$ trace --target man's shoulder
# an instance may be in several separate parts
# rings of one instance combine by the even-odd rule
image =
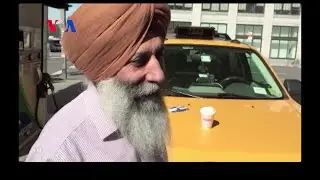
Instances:
[[[60,148],[69,141],[73,141],[74,138],[80,133],[78,128],[82,129],[86,126],[92,124],[90,117],[90,114],[84,104],[85,91],[78,96],[67,104],[56,113],[48,122],[43,129],[39,137],[31,149],[28,156],[27,161],[46,161],[53,156],[57,152],[62,149]],[[95,126],[90,126],[93,128]]]

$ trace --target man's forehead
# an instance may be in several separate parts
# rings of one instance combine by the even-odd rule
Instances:
[[[150,36],[146,38],[145,39],[145,40],[141,45],[137,51],[137,53],[145,52],[156,51],[163,49],[163,40],[158,36]]]

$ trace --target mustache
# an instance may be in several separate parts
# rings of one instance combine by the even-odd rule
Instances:
[[[126,106],[132,108],[136,108],[140,109],[140,107],[149,105],[150,101],[153,101],[162,104],[162,90],[160,85],[153,83],[145,81],[138,84],[133,84],[121,81],[115,78],[109,80],[103,81],[97,84],[97,87],[101,94],[107,93],[109,98],[114,104],[106,109],[116,111],[120,111],[123,113],[128,108],[123,108],[119,109],[115,107]],[[121,100],[117,99],[121,97]]]
[[[134,98],[144,98],[150,96],[154,96],[161,95],[161,89],[159,85],[155,83],[145,82],[143,82],[139,84],[125,84],[125,88],[130,95]]]

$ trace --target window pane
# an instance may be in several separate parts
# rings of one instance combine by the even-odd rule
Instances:
[[[274,5],[274,9],[277,10],[282,10],[282,3],[277,3]]]
[[[254,13],[260,13],[260,14],[264,13],[264,6],[257,6],[255,9]]]
[[[217,29],[218,31],[218,25],[216,24],[210,24],[210,27],[214,27],[216,31]]]
[[[253,13],[255,13],[255,7],[256,7],[254,3],[247,3],[246,10],[246,12]]]
[[[228,3],[221,3],[220,6],[220,10],[223,11],[228,11]]]
[[[296,8],[300,8],[300,3],[294,3],[293,2],[292,7]]]
[[[258,36],[262,36],[262,26],[254,26],[254,30],[253,35]]]
[[[174,22],[172,20],[169,24],[168,29],[169,32],[174,31]]]
[[[261,39],[253,39],[253,41],[252,45],[257,48],[258,51],[260,51],[261,45]]]
[[[292,27],[291,30],[290,37],[298,37],[298,27]]]
[[[186,8],[192,8],[192,3],[185,3],[184,6]]]
[[[252,45],[252,39],[250,39],[246,38],[245,40],[244,38],[244,43],[249,44],[247,45]]]
[[[177,27],[178,26],[182,27],[180,26],[186,27],[187,25],[187,27],[191,26],[191,22],[175,22],[175,26]]]
[[[174,6],[174,3],[168,3],[168,6]]]
[[[279,44],[279,40],[272,40],[271,45],[270,57],[273,58],[278,58]]]
[[[217,3],[212,3],[211,6],[211,10],[214,11],[219,11],[219,4]]]
[[[288,37],[289,35],[289,27],[281,27],[280,37]]]
[[[293,7],[291,11],[291,14],[294,15],[299,15],[300,13],[300,8],[297,8]]]
[[[240,3],[238,6],[238,10],[240,10],[245,11],[246,9],[246,4],[244,3]]]
[[[253,32],[253,26],[251,25],[246,25],[245,28],[245,35],[248,35],[250,31],[252,34]]]
[[[236,34],[239,35],[244,35],[244,25],[237,25],[236,30]]]
[[[242,43],[246,42],[245,41],[245,39],[241,38],[237,38],[237,40],[238,40]]]
[[[272,32],[272,36],[275,37],[279,37],[280,35],[280,27],[278,26],[273,26]]]
[[[283,10],[290,11],[291,9],[291,4],[287,3],[284,3],[283,8]]]
[[[257,3],[256,6],[260,7],[264,7],[264,3]]]
[[[183,3],[175,3],[176,7],[182,8],[183,7]]]
[[[282,40],[280,40],[279,56],[279,58],[286,58],[287,56],[288,41]]]
[[[168,32],[169,33],[174,33],[175,24],[174,21],[172,21],[169,23]]]
[[[210,25],[206,23],[201,23],[201,27],[210,27]]]
[[[203,3],[202,5],[202,9],[205,10],[210,10],[210,3]]]
[[[297,46],[297,41],[289,41],[288,47],[288,51],[287,58],[295,59]]]
[[[227,25],[223,24],[219,24],[221,25],[218,25],[218,32],[222,33],[226,33],[227,31]]]

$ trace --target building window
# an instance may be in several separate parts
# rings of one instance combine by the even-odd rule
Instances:
[[[238,24],[236,28],[236,39],[243,43],[253,46],[259,51],[261,51],[262,37],[262,30],[263,26],[261,25],[250,25]]]
[[[274,12],[275,14],[284,15],[300,15],[300,4],[298,3],[278,3],[274,5]]]
[[[295,59],[296,57],[297,46],[298,38],[298,27],[278,26],[273,26],[272,32],[271,43],[270,54],[270,58],[277,59]]]
[[[175,10],[192,10],[193,4],[191,3],[168,3],[168,7],[169,5],[170,9]]]
[[[190,22],[183,22],[175,21],[171,21],[168,28],[168,33],[174,33],[175,28],[178,27],[190,27],[192,23]]]
[[[238,12],[241,13],[249,13],[264,14],[264,3],[240,3],[238,6]]]
[[[201,27],[214,27],[216,31],[218,31],[220,33],[227,33],[227,24],[217,23],[201,23]]]
[[[202,6],[202,10],[205,11],[221,12],[228,12],[228,10],[229,4],[227,3],[203,3]]]

